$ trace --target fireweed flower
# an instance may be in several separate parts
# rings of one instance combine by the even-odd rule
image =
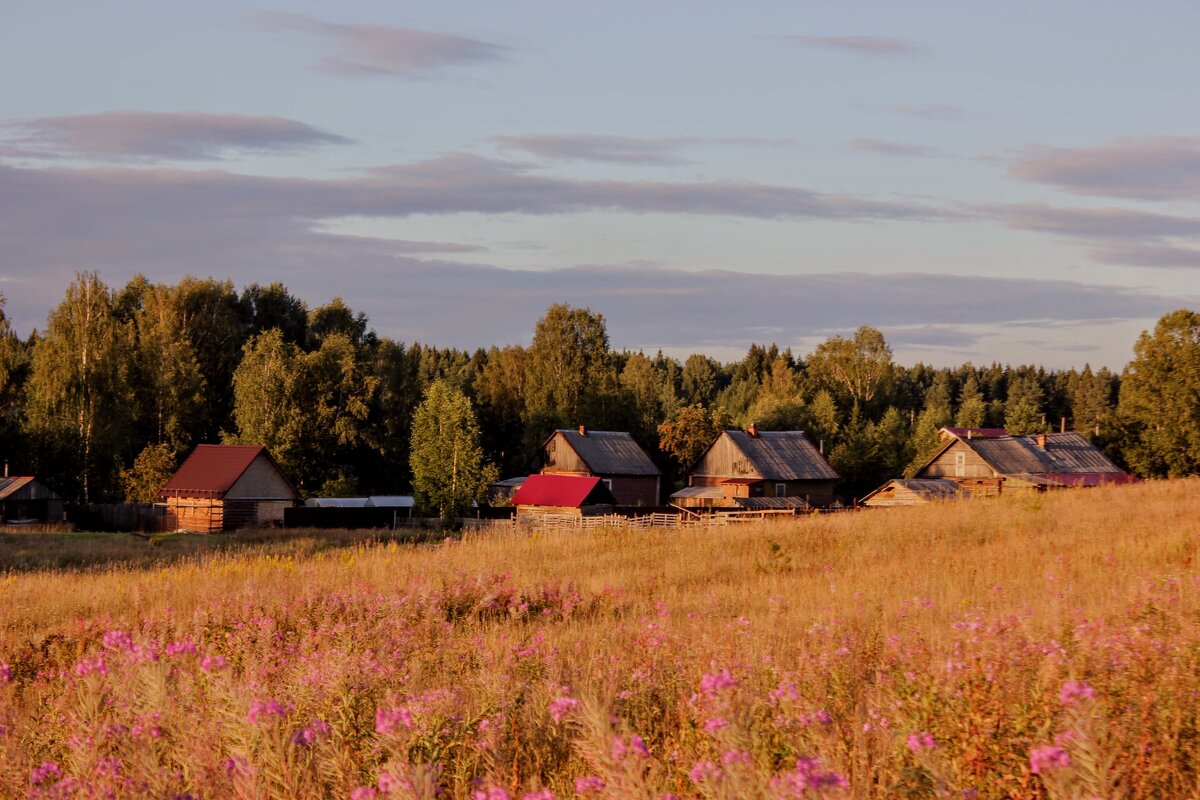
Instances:
[[[472,800],[511,800],[510,795],[503,788],[492,786],[477,790],[472,795]]]
[[[287,708],[274,699],[269,699],[265,700],[257,700],[253,702],[247,715],[247,721],[252,724],[256,723],[260,721],[269,722],[273,718],[286,716],[287,712]]]
[[[0,684],[10,682],[12,679],[12,673],[9,665],[5,662],[0,662]]]
[[[604,790],[605,786],[603,779],[595,775],[577,777],[575,785],[576,794],[587,794],[593,792],[600,792]]]
[[[693,783],[698,785],[707,782],[714,782],[718,781],[723,777],[723,773],[720,767],[708,760],[702,760],[696,762],[689,771],[689,777]]]
[[[377,796],[376,790],[371,787],[361,786],[352,790],[350,794],[350,800],[374,800]]]
[[[220,655],[206,654],[202,659],[200,665],[201,669],[205,672],[212,672],[219,671],[225,668],[227,664],[226,659]]]
[[[376,715],[376,734],[387,734],[399,728],[411,729],[413,725],[412,713],[405,707],[391,709],[377,708]]]
[[[737,764],[742,764],[749,765],[753,763],[752,757],[747,751],[735,749],[731,749],[722,754],[722,764],[726,766],[731,766]]]
[[[737,683],[728,669],[724,669],[720,673],[706,674],[702,676],[700,686],[702,692],[710,696],[714,695],[722,690],[735,686]]]
[[[105,633],[102,640],[103,646],[109,650],[129,650],[133,649],[133,642],[132,637],[126,632],[117,630],[113,630]]]
[[[197,652],[197,647],[192,641],[174,641],[167,644],[164,649],[165,653],[169,656],[184,655],[195,655]]]
[[[83,677],[92,674],[104,675],[108,674],[108,669],[106,664],[102,655],[96,655],[89,658],[85,658],[75,665],[74,672],[76,676]]]
[[[556,697],[552,700],[549,706],[549,713],[555,723],[560,723],[562,719],[577,710],[579,703],[577,699],[564,694]]]
[[[1096,693],[1095,689],[1085,682],[1081,681],[1070,680],[1065,683],[1060,691],[1059,698],[1061,704],[1065,706],[1069,706],[1080,700],[1088,700],[1096,698]]]
[[[910,733],[907,738],[907,746],[909,750],[915,754],[919,753],[925,750],[931,750],[937,747],[936,741],[930,733],[926,732]]]
[[[849,784],[845,777],[835,772],[822,770],[821,765],[818,759],[798,758],[794,769],[772,780],[772,786],[789,793],[793,796],[799,796],[809,789],[834,788],[847,788]]]
[[[554,794],[548,789],[542,789],[537,791],[525,794],[522,798],[522,800],[555,800]]]
[[[40,785],[49,780],[58,780],[62,775],[61,769],[54,761],[46,761],[32,771],[31,780],[34,785]]]
[[[1033,749],[1030,753],[1029,759],[1030,763],[1030,769],[1033,774],[1041,774],[1047,771],[1069,766],[1071,762],[1069,754],[1059,746],[1045,745]]]
[[[718,730],[725,728],[729,725],[728,721],[720,717],[708,718],[703,726],[706,733],[713,733]]]
[[[293,744],[302,747],[308,747],[314,744],[321,739],[329,735],[331,728],[327,722],[318,719],[293,734],[292,740]]]

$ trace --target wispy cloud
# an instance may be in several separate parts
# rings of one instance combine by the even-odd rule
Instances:
[[[957,121],[969,118],[970,114],[966,109],[960,106],[949,104],[928,104],[924,105],[903,105],[892,107],[895,113],[916,118],[935,121]]]
[[[1119,139],[1104,145],[1079,148],[1030,148],[1011,165],[1011,174],[1018,179],[1051,185],[1075,194],[1148,200],[1195,200],[1200,197],[1200,137],[1178,136],[1156,136],[1152,137]]]
[[[686,140],[680,139],[646,139],[606,135],[564,134],[560,135],[499,136],[494,139],[503,149],[518,150],[542,158],[556,160],[581,160],[633,164],[680,164],[679,150]]]
[[[1123,208],[1062,208],[1039,204],[988,205],[978,209],[983,213],[998,216],[1011,228],[1088,239],[1156,239],[1166,237],[1200,237],[1200,218],[1162,214]]]
[[[1160,243],[1135,242],[1126,244],[1113,244],[1095,248],[1090,251],[1090,256],[1100,262],[1114,265],[1171,269],[1191,269],[1200,268],[1200,248],[1192,248]]]
[[[860,152],[866,152],[892,156],[929,158],[942,156],[946,153],[941,149],[923,145],[888,141],[866,138],[861,138],[853,141],[850,146],[853,150]]]
[[[870,56],[910,56],[924,52],[925,48],[920,44],[911,40],[899,38],[857,35],[845,36],[778,35],[771,35],[766,38],[788,46],[810,49],[832,50]]]
[[[304,15],[291,13],[264,12],[252,16],[253,21],[265,30],[313,36],[331,47],[333,51],[318,59],[314,66],[321,72],[342,77],[397,76],[417,76],[430,74],[451,66],[504,60],[509,49],[496,44],[452,34],[397,27],[330,23]]]
[[[113,111],[97,114],[40,118],[4,126],[12,133],[0,140],[0,153],[30,157],[55,158],[71,157],[106,161],[215,160],[237,153],[287,152],[320,146],[349,144],[351,140],[293,120],[272,116],[254,116],[192,112]]]

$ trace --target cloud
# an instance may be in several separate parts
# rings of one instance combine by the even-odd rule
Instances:
[[[925,48],[918,43],[909,40],[897,38],[868,36],[820,36],[798,35],[774,35],[767,38],[786,45],[800,48],[832,50],[870,56],[910,56],[924,52]]]
[[[1200,137],[1174,136],[1119,139],[1104,145],[1080,148],[1033,148],[1013,162],[1010,168],[1011,175],[1021,180],[1051,185],[1074,194],[1146,200],[1194,200],[1200,196]]]
[[[1161,214],[1122,208],[1062,208],[1037,204],[979,206],[981,213],[998,215],[1011,228],[1088,239],[1111,239],[1115,238],[1154,239],[1166,237],[1187,237],[1200,236],[1200,218]]]
[[[1181,247],[1168,244],[1144,243],[1127,244],[1098,247],[1090,251],[1090,256],[1100,262],[1114,265],[1159,268],[1200,268],[1200,249]]]
[[[98,114],[39,118],[6,126],[16,134],[0,144],[8,153],[32,157],[71,157],[111,161],[182,160],[217,160],[231,153],[246,152],[286,152],[326,145],[351,143],[349,139],[314,128],[301,122],[274,116],[253,116],[188,112],[113,111]]]
[[[853,141],[850,146],[854,151],[874,153],[893,156],[918,157],[938,157],[944,155],[944,151],[937,148],[927,146],[878,140],[877,139],[861,138]]]
[[[909,105],[896,106],[892,109],[895,113],[927,120],[940,121],[956,121],[966,119],[971,116],[967,110],[957,105],[941,104],[928,104],[915,106]]]
[[[302,14],[266,12],[254,15],[252,19],[263,29],[310,36],[323,40],[333,51],[319,59],[314,66],[318,71],[341,77],[399,76],[419,76],[434,73],[451,66],[500,61],[506,58],[509,49],[498,45],[457,35],[397,27],[329,23]]]
[[[495,138],[502,148],[519,150],[543,158],[557,160],[582,160],[617,163],[638,164],[675,164],[680,162],[677,152],[684,140],[678,139],[642,139],[617,136],[581,135],[547,135],[499,136]]]

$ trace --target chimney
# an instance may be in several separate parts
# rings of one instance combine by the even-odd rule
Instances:
[[[973,429],[968,428],[966,432],[966,438],[970,441],[973,437]]]
[[[1060,432],[1065,433],[1067,429],[1067,421],[1066,417],[1062,417],[1060,421]]]
[[[9,477],[9,464],[6,460],[4,463],[4,477],[7,478]]]
[[[756,424],[752,422],[746,429],[746,431],[750,437],[754,438],[758,438],[759,434]]]
[[[1042,433],[1038,433],[1036,437],[1036,443],[1039,448],[1044,449],[1046,448],[1047,440],[1046,434]]]
[[[579,425],[578,430],[580,437],[588,437],[588,431],[586,425]]]

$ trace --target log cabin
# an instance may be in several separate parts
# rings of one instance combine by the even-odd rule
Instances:
[[[176,530],[203,533],[237,530],[248,527],[282,524],[285,508],[294,504],[299,495],[265,448],[259,445],[202,445],[196,447],[159,493]]]
[[[516,518],[519,522],[542,516],[581,517],[591,515],[611,513],[615,504],[615,499],[604,480],[596,476],[584,476],[540,474],[530,476],[524,481],[513,497],[513,503],[517,508]]]
[[[585,426],[579,426],[577,430],[556,430],[543,444],[541,450],[542,474],[596,477],[601,479],[612,494],[618,506],[654,506],[659,503],[661,484],[661,472],[628,432],[592,431]]]

